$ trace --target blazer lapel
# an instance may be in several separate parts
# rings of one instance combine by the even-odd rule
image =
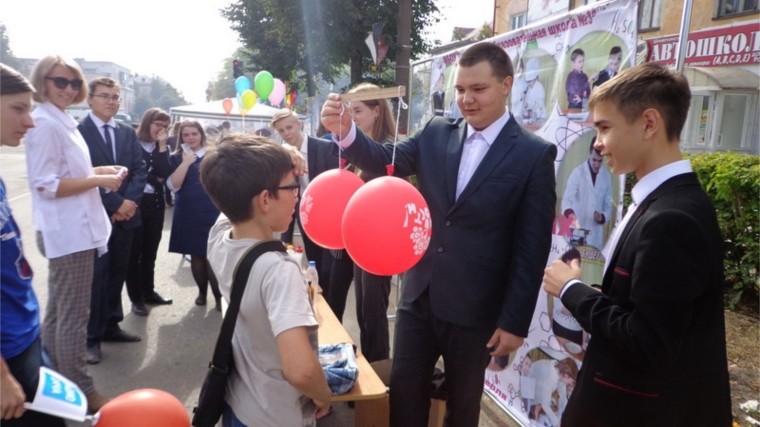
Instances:
[[[491,173],[497,165],[501,163],[506,155],[516,144],[516,122],[511,116],[510,119],[501,131],[495,141],[491,145],[469,181],[452,207],[452,211],[461,204],[476,191],[476,190]]]
[[[465,121],[461,120],[459,124],[459,128],[450,132],[447,146],[446,165],[446,169],[447,187],[449,199],[449,206],[453,206],[456,200],[456,191],[458,172],[462,155],[464,139],[465,140],[467,125]]]
[[[309,181],[313,180],[316,175],[319,171],[317,165],[317,149],[316,144],[313,144],[311,138],[307,138],[305,142],[307,145],[307,166],[309,170]]]
[[[113,153],[107,148],[106,143],[101,133],[95,124],[88,115],[84,120],[84,126],[88,131],[90,135],[86,137],[86,141],[92,141],[92,144],[88,144],[91,151],[94,149],[100,152],[99,158],[101,155],[107,159],[109,164],[114,164]],[[118,131],[114,133],[118,136]]]

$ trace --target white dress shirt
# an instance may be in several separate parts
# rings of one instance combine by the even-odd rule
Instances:
[[[301,145],[300,151],[303,157],[306,160],[308,168],[308,136],[302,133],[303,141]],[[302,191],[309,185],[310,181],[310,177],[308,172],[303,175],[299,177],[297,177]]]
[[[106,139],[104,125],[109,125],[108,131],[109,131],[112,143],[111,149],[114,161],[117,162],[116,149],[116,142],[115,133],[116,123],[114,119],[110,118],[108,122],[103,121],[91,112],[88,113],[90,118],[97,127],[102,138],[105,144]]]
[[[107,251],[107,244],[111,231],[111,223],[102,203],[98,189],[94,188],[67,197],[55,197],[61,180],[83,178],[94,174],[88,147],[77,129],[77,122],[70,116],[49,103],[38,104],[32,115],[36,126],[29,130],[24,140],[29,184],[32,197],[34,228],[42,233],[47,258],[55,258],[85,250],[98,249],[100,256]]]

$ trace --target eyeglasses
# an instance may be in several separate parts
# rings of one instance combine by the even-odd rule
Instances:
[[[44,79],[53,81],[54,86],[59,89],[64,89],[71,84],[72,90],[79,90],[83,84],[83,80],[77,79],[70,80],[66,78],[62,77],[47,77],[47,75]]]
[[[300,187],[299,183],[296,182],[285,186],[280,186],[275,188],[275,190],[292,190],[293,192],[294,197],[298,197],[300,192]]]
[[[92,97],[97,97],[102,99],[106,102],[111,101],[115,103],[117,103],[121,101],[120,97],[116,95],[111,96],[107,94],[93,94]]]
[[[167,124],[162,123],[158,122],[153,122],[152,125],[156,126],[161,129],[168,129],[169,125]]]

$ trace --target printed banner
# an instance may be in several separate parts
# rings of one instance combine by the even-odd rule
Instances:
[[[558,154],[555,169],[557,180],[557,201],[552,246],[547,261],[580,259],[585,283],[602,283],[605,245],[622,216],[623,178],[610,173],[600,154],[593,149],[596,131],[586,106],[588,97],[595,89],[616,76],[619,71],[635,64],[637,55],[636,0],[616,0],[590,5],[487,40],[504,48],[514,63],[515,77],[509,101],[509,110],[523,127],[558,146]],[[485,373],[484,387],[497,403],[525,426],[557,427],[573,387],[590,338],[560,302],[541,290],[528,336],[523,346],[508,357],[492,359]],[[454,119],[461,117],[455,98],[454,81],[457,60],[466,47],[413,64],[410,131],[424,125],[434,114]]]
[[[760,63],[760,28],[758,28],[757,21],[749,24],[703,30],[689,33],[686,50],[685,66],[699,67],[734,66]],[[679,34],[646,39],[649,53],[647,61],[665,65],[675,65],[675,59],[679,45]]]
[[[57,372],[45,367],[40,367],[40,375],[39,382],[35,396],[31,403],[26,403],[25,406],[28,410],[32,410],[81,422],[86,419],[87,407],[87,402],[86,397],[80,388],[74,383]]]

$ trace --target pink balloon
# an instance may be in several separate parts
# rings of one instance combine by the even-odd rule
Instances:
[[[174,427],[190,427],[190,419],[186,408],[176,397],[164,391],[155,389],[140,389],[125,393],[113,399],[101,408],[96,416],[97,420],[92,426],[99,427],[138,427],[151,426]]]
[[[286,90],[285,85],[280,79],[274,79],[274,85],[273,89],[268,98],[270,102],[274,105],[279,105],[285,97]]]
[[[345,247],[355,263],[368,272],[379,275],[388,276],[401,273],[413,267],[422,257],[426,251],[430,242],[432,225],[428,205],[417,189],[406,181],[396,177],[386,176],[372,180],[355,193],[347,205],[343,216],[342,229]]]
[[[317,244],[328,249],[344,249],[341,226],[344,210],[348,202],[357,190],[363,185],[363,181],[354,173],[341,169],[332,169],[317,176],[308,186],[302,195],[299,211],[301,223],[307,235]]]

